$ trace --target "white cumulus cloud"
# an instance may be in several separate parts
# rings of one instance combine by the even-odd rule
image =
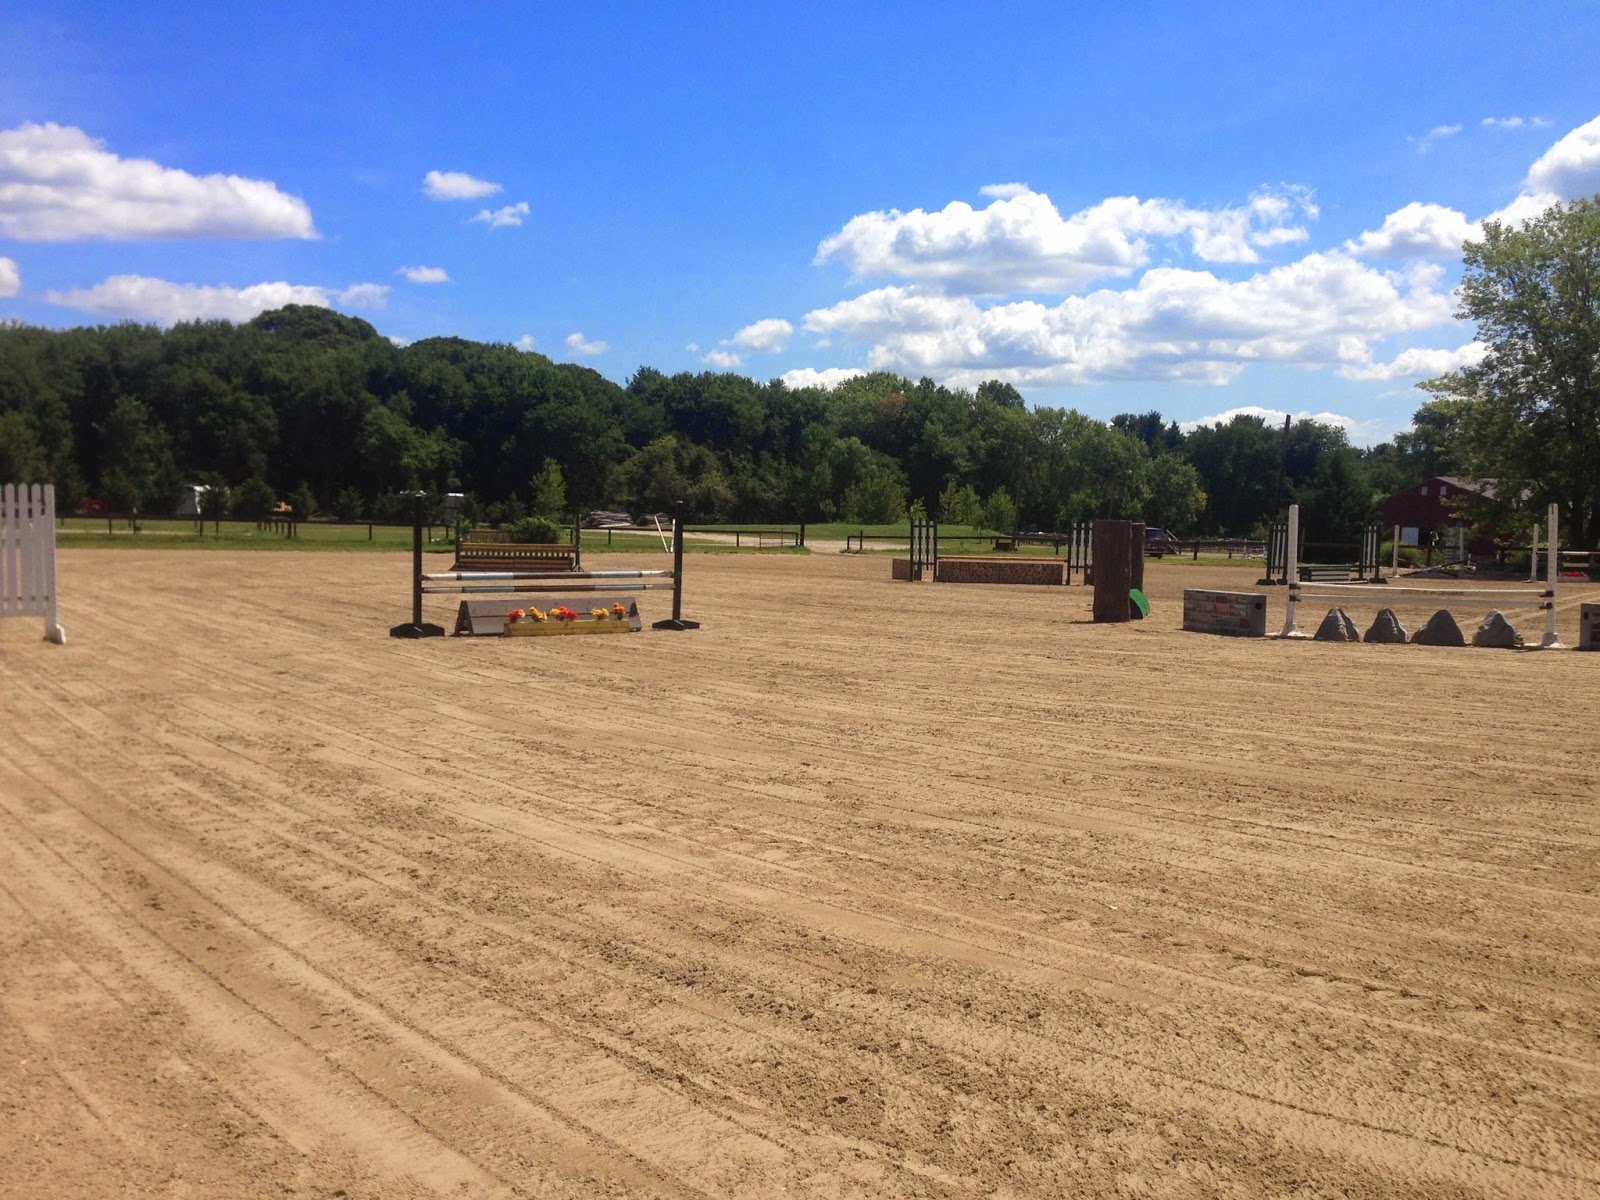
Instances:
[[[486,209],[480,210],[469,221],[485,223],[491,228],[520,227],[530,212],[529,202],[523,201],[494,210]]]
[[[1386,363],[1375,363],[1368,361],[1347,363],[1338,369],[1338,375],[1349,379],[1364,380],[1428,379],[1463,367],[1475,365],[1483,359],[1487,349],[1482,343],[1472,342],[1455,349],[1409,348],[1400,352],[1394,359]]]
[[[201,238],[315,238],[317,234],[306,202],[268,181],[221,174],[198,176],[145,159],[123,159],[81,129],[46,122],[0,131],[0,237],[37,242]]]
[[[20,272],[17,264],[14,260],[7,257],[0,257],[0,298],[8,298],[17,296],[21,289],[21,281]]]
[[[789,321],[779,318],[768,318],[753,323],[742,328],[734,334],[731,340],[732,344],[747,350],[764,353],[776,353],[784,350],[795,329]]]
[[[1537,193],[1550,193],[1564,199],[1591,196],[1600,191],[1600,116],[1563,136],[1530,167],[1524,186],[1526,191]]]
[[[421,265],[401,268],[396,272],[410,282],[420,284],[439,284],[451,282],[446,268]]]
[[[1462,124],[1442,124],[1433,127],[1425,134],[1420,137],[1412,137],[1408,139],[1416,146],[1419,153],[1427,153],[1435,142],[1447,138],[1453,137],[1461,133],[1463,128]]]
[[[604,354],[608,348],[608,344],[601,340],[589,340],[580,332],[572,332],[565,339],[565,345],[571,352],[585,356],[596,356]]]
[[[1359,358],[1356,347],[1380,338],[1449,321],[1454,307],[1450,295],[1437,289],[1441,268],[1417,263],[1403,271],[1382,272],[1339,252],[1317,253],[1235,282],[1201,271],[1162,267],[1147,271],[1133,288],[1067,297],[1053,305],[1027,300],[983,306],[971,298],[950,297],[904,287],[886,287],[806,315],[807,330],[867,343],[869,366],[914,375],[927,374],[964,387],[995,377],[1017,384],[1058,385],[1109,379],[1156,379],[1224,383],[1256,361],[1312,367]]]
[[[781,381],[790,389],[819,388],[830,390],[850,379],[866,374],[865,370],[858,368],[843,368],[835,367],[826,369],[803,368],[791,370],[780,376]]]
[[[335,293],[334,297],[341,306],[357,309],[374,309],[381,308],[386,304],[390,289],[387,285],[371,283],[359,283],[345,288]]]
[[[985,188],[992,202],[980,210],[958,200],[936,212],[891,210],[859,214],[819,244],[815,262],[842,261],[857,278],[888,277],[910,280],[953,294],[982,295],[1073,290],[1099,279],[1130,275],[1151,260],[1150,239],[1187,240],[1195,257],[1208,262],[1252,263],[1259,260],[1258,249],[1305,237],[1299,219],[1315,219],[1318,210],[1308,190],[1293,187],[1260,191],[1242,206],[1206,210],[1163,199],[1112,197],[1065,218],[1046,195],[1012,183]]]
[[[1481,125],[1486,128],[1506,130],[1511,130],[1525,128],[1540,128],[1547,127],[1550,123],[1548,119],[1537,116],[1526,118],[1521,116],[1495,117],[1482,118]]]
[[[1426,258],[1451,259],[1460,258],[1463,242],[1481,237],[1481,226],[1468,220],[1462,212],[1439,205],[1413,202],[1388,215],[1379,230],[1365,232],[1345,245],[1353,253],[1366,257],[1397,259]]]
[[[533,352],[536,348],[535,340],[531,334],[524,333],[513,343],[514,347],[519,350],[525,352]]]
[[[716,369],[726,371],[736,369],[742,365],[742,360],[739,354],[729,351],[713,350],[703,356],[702,362]]]
[[[1299,411],[1292,414],[1282,410],[1252,405],[1238,407],[1205,417],[1179,423],[1183,433],[1191,433],[1200,427],[1227,425],[1237,416],[1251,416],[1261,418],[1269,427],[1281,427],[1287,416],[1296,421],[1308,420],[1345,430],[1351,442],[1360,445],[1369,444],[1387,437],[1389,421],[1383,419],[1359,421],[1339,413]]]
[[[1564,135],[1531,165],[1515,198],[1483,219],[1516,226],[1540,215],[1556,203],[1600,193],[1600,116]],[[1469,221],[1462,212],[1437,204],[1412,202],[1389,214],[1379,230],[1365,232],[1345,244],[1348,251],[1365,257],[1395,259],[1457,259],[1464,241],[1482,238],[1482,221]],[[1524,123],[1523,118],[1487,118],[1484,123],[1503,127]]]
[[[219,319],[243,323],[268,310],[292,303],[331,308],[336,300],[351,307],[372,307],[374,285],[355,285],[337,292],[318,286],[270,282],[241,287],[181,284],[139,275],[117,275],[89,288],[47,292],[44,298],[52,304],[120,319],[147,321],[168,325],[182,321]]]
[[[477,199],[500,192],[503,188],[500,184],[478,178],[463,172],[431,170],[424,176],[423,192],[432,199],[443,200]]]

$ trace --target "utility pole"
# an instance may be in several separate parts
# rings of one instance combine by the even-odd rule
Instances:
[[[1292,417],[1286,414],[1282,436],[1280,451],[1280,460],[1275,484],[1273,500],[1270,513],[1275,515],[1279,510],[1281,499],[1281,490],[1286,467]]]

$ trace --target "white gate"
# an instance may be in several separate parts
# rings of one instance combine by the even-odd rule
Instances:
[[[64,645],[66,635],[57,620],[54,487],[50,485],[5,485],[0,492],[0,618],[14,616],[43,616],[47,640]]]

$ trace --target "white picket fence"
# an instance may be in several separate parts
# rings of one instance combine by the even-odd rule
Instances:
[[[0,492],[0,618],[15,616],[42,616],[45,622],[45,638],[58,644],[65,644],[65,634],[58,622],[55,563],[55,501],[53,485],[4,485]]]

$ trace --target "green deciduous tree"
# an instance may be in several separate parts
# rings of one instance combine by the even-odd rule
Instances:
[[[126,396],[118,398],[99,431],[106,448],[100,484],[112,509],[133,513],[164,507],[175,497],[177,482],[170,444],[166,434],[139,400]]]
[[[1458,315],[1474,321],[1487,352],[1479,363],[1421,385],[1437,398],[1459,401],[1455,446],[1470,474],[1497,479],[1502,502],[1519,500],[1525,492],[1535,506],[1552,501],[1562,504],[1571,542],[1589,547],[1600,540],[1600,200],[1599,196],[1557,205],[1520,227],[1487,221],[1482,240],[1466,243]]]
[[[567,515],[566,508],[567,498],[565,481],[560,467],[554,460],[546,458],[539,472],[535,474],[531,482],[531,498],[529,507],[534,515],[547,518],[561,518]]]
[[[970,484],[959,484],[954,480],[949,480],[938,499],[938,512],[940,521],[955,525],[976,526],[982,519],[982,503],[976,491]]]
[[[1147,524],[1176,531],[1191,531],[1204,509],[1207,498],[1198,473],[1193,466],[1172,454],[1163,454],[1142,464],[1139,469],[1140,490],[1145,497],[1144,518]]]
[[[1016,532],[1017,522],[1017,506],[1005,488],[997,488],[985,501],[983,507],[983,523],[986,528],[1000,534],[1009,535]]]
[[[33,483],[48,480],[48,464],[44,449],[35,435],[30,423],[21,412],[0,413],[0,483]]]

